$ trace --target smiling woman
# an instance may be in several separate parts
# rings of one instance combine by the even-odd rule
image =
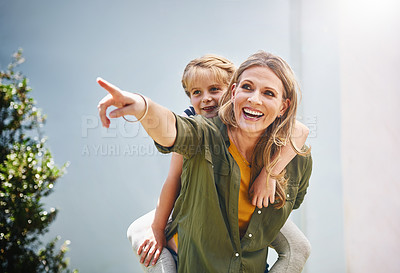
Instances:
[[[104,126],[110,126],[105,110],[111,105],[117,105],[121,108],[111,112],[109,116],[118,117],[128,114],[141,118],[142,125],[154,140],[160,152],[176,152],[184,156],[181,179],[181,192],[175,204],[172,220],[166,235],[168,240],[178,232],[178,272],[264,272],[266,265],[267,248],[284,224],[292,210],[298,208],[302,202],[306,193],[312,167],[311,157],[295,148],[291,137],[294,126],[297,104],[297,85],[292,71],[285,61],[274,55],[262,51],[249,57],[235,73],[227,90],[221,98],[219,116],[209,119],[199,115],[191,118],[178,116],[150,100],[138,95],[123,91],[99,78],[99,82],[110,94],[99,103],[99,112]],[[258,208],[250,202],[248,193],[252,183],[264,167],[270,175],[277,164],[281,150],[286,143],[290,143],[300,156],[296,156],[286,167],[286,172],[272,176],[278,178],[276,199],[272,206]],[[207,94],[209,87],[194,89]],[[143,116],[147,104],[148,114]]]
[[[273,155],[279,152],[280,148],[289,142],[299,155],[307,155],[309,151],[300,151],[292,141],[292,134],[297,112],[298,98],[300,90],[292,69],[283,59],[273,54],[260,51],[252,55],[239,67],[234,75],[226,93],[221,98],[220,116],[222,121],[227,124],[230,137],[235,141],[245,159],[252,163],[252,180],[256,177],[264,165],[269,174],[277,163],[277,158],[273,159]],[[287,180],[283,178],[285,173],[281,173],[278,177],[277,190],[277,198],[280,202],[274,205],[278,208],[284,205],[286,198],[284,190]]]

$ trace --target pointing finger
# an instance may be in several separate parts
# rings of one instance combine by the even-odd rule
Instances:
[[[121,95],[121,90],[116,86],[99,77],[96,80],[100,86],[107,90],[113,97],[117,97]]]

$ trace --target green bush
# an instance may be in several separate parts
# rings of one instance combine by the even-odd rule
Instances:
[[[24,62],[21,49],[13,55],[13,60],[6,71],[0,71],[0,180],[1,184],[0,193],[0,272],[8,273],[51,272],[72,272],[68,268],[68,259],[64,257],[68,249],[69,241],[66,241],[58,250],[56,245],[59,237],[44,245],[39,238],[48,231],[49,225],[55,220],[57,213],[56,209],[45,210],[41,199],[53,191],[55,183],[64,173],[67,164],[60,168],[55,165],[51,153],[46,147],[46,140],[42,135],[41,128],[45,121],[45,116],[35,106],[35,101],[29,95],[30,89],[28,85],[28,79],[20,73],[14,71],[16,66]]]

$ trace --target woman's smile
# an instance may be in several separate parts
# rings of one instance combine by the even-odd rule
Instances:
[[[244,107],[242,110],[243,114],[245,119],[249,120],[253,120],[255,121],[259,119],[265,115],[261,112],[257,110],[249,108],[250,107]]]

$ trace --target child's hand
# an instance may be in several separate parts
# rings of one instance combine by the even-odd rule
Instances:
[[[256,206],[261,209],[264,205],[264,207],[268,207],[269,201],[272,205],[275,201],[276,180],[271,178],[269,180],[268,186],[265,176],[261,175],[259,175],[255,180],[251,187],[249,191],[249,194],[252,205]]]
[[[146,240],[139,246],[137,253],[139,255],[141,255],[140,262],[141,263],[143,263],[146,267],[149,266],[151,259],[152,261],[152,265],[155,265],[162,251],[164,246],[166,246],[166,239],[164,231],[164,229],[159,229],[151,228]]]

